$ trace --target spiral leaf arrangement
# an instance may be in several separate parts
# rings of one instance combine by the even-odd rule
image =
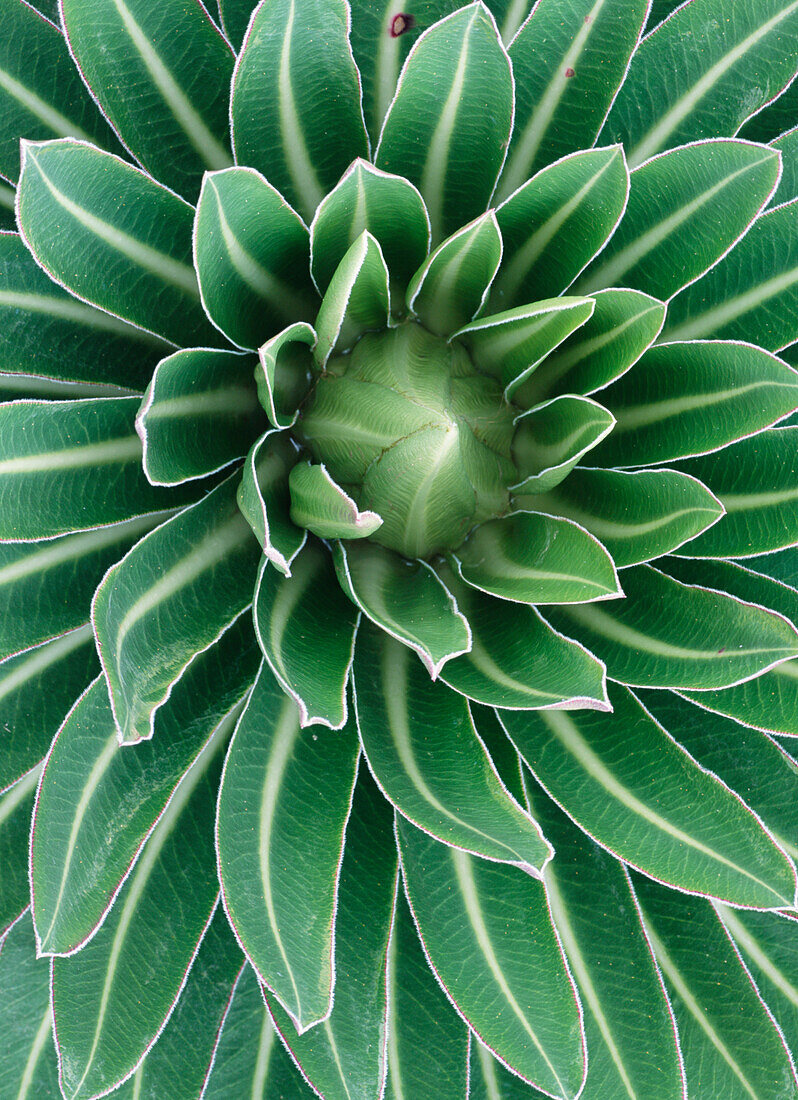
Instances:
[[[798,1098],[798,908],[798,762],[798,423],[798,101],[798,0],[581,0],[404,0],[218,0],[60,0],[0,0],[0,674],[0,1096],[26,1098],[418,1100],[684,1100]]]

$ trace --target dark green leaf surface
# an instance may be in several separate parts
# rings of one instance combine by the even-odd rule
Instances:
[[[425,260],[429,249],[430,227],[425,205],[418,190],[402,177],[381,171],[359,157],[347,170],[339,182],[320,204],[311,225],[311,274],[321,294],[325,292],[336,268],[352,243],[366,230],[378,241],[388,268],[395,309],[412,277]]]
[[[49,968],[45,960],[37,960],[35,952],[35,944],[30,919],[26,915],[10,931],[3,941],[0,953],[0,979],[4,993],[0,1006],[0,1025],[4,1037],[3,1048],[0,1058],[0,1087],[5,1095],[21,1100],[56,1100],[60,1095],[58,1084],[58,1063],[52,1041],[52,1017],[49,998]]]
[[[721,1096],[734,1100],[792,1100],[798,1093],[795,1072],[782,1040],[710,904],[704,899],[683,897],[635,875],[634,887],[642,909],[644,921],[674,1007],[689,1093],[700,1097]]]
[[[796,447],[798,427],[785,427],[762,432],[713,454],[680,463],[680,469],[699,478],[719,498],[727,513],[722,522],[697,537],[680,550],[681,555],[703,557],[744,557],[775,551],[798,541],[798,461]]]
[[[547,299],[481,318],[464,327],[455,335],[471,352],[481,371],[495,377],[504,388],[508,400],[521,387],[547,355],[590,318],[594,308],[592,298],[561,297],[554,299]],[[527,407],[523,399],[513,398],[522,407]]]
[[[626,67],[639,39],[648,8],[646,0],[625,0],[621,3],[596,0],[545,0],[533,6],[533,11],[511,43],[508,51],[515,71],[525,75],[516,85],[516,111],[514,132],[500,186],[500,196],[505,197],[543,167],[574,151],[592,145],[602,126],[608,110],[625,75]]]
[[[146,0],[63,0],[61,9],[68,45],[83,79],[125,145],[141,165],[157,179],[194,201],[205,169],[222,169],[231,163],[228,133],[228,91],[235,55],[199,0],[161,0],[155,5]]]
[[[496,213],[505,248],[502,263],[490,300],[491,311],[516,303],[550,297],[565,290],[603,247],[616,228],[625,208],[629,191],[629,177],[622,146],[612,147],[575,153],[543,170],[522,186],[498,208]]]
[[[428,674],[406,647],[368,626],[358,632],[354,670],[354,683],[358,729],[365,756],[381,790],[395,807],[416,826],[445,843],[492,860],[512,863],[537,876],[552,853],[537,827],[503,785],[475,729],[465,699],[442,684],[431,683]]]
[[[517,499],[522,506],[573,519],[602,542],[619,568],[642,563],[679,548],[682,544],[719,520],[723,514],[722,505],[702,483],[688,475],[669,470],[651,470],[631,471],[581,468],[574,471],[552,491]]]
[[[566,478],[578,462],[613,430],[616,422],[612,414],[600,404],[588,398],[564,395],[536,407],[518,418],[513,439],[513,455],[520,479],[512,488],[513,493],[543,493],[553,488]]]
[[[376,1038],[385,1035],[388,1010],[387,965],[397,886],[397,857],[388,808],[365,770],[361,767],[347,829],[335,922],[335,979],[334,1002],[329,1019],[322,1025],[298,1036],[287,1014],[265,993],[268,1008],[284,1043],[314,1089],[327,1100],[350,1100],[354,1096],[369,1100],[379,1100],[384,1084],[387,1054],[383,1042]]]
[[[158,737],[132,751],[119,746],[105,683],[98,678],[72,710],[55,740],[41,785],[31,843],[33,906],[40,947],[45,953],[64,954],[77,950],[96,930],[157,821],[165,811],[184,772],[205,765],[196,759],[209,740],[226,742],[258,668],[259,657],[250,622],[235,625],[219,642],[197,658],[158,715]],[[59,778],[69,773],[71,783],[64,789]]]
[[[381,169],[403,175],[420,189],[429,214],[434,245],[486,210],[505,156],[513,119],[513,89],[510,62],[498,36],[496,24],[486,6],[478,1],[462,8],[436,24],[418,39],[407,59],[380,135],[374,163]]]
[[[277,0],[260,6],[251,22],[236,66],[231,93],[231,116],[233,145],[237,161],[263,172],[267,179],[305,219],[309,221],[319,203],[354,157],[367,155],[368,143],[363,121],[358,78],[348,37],[351,16],[346,0]]]
[[[223,908],[219,905],[202,941],[177,1005],[156,1044],[131,1078],[113,1093],[114,1100],[161,1100],[166,1095],[172,1100],[197,1100],[208,1077],[220,1030],[227,1017],[235,984],[243,963],[241,952],[231,931]]]
[[[410,562],[373,543],[349,541],[337,543],[334,549],[335,566],[341,586],[349,597],[377,626],[415,651],[433,678],[437,676],[446,661],[469,650],[471,641],[469,627],[451,595],[431,568],[423,561]]]
[[[146,332],[79,301],[49,279],[35,261],[16,233],[0,233],[0,323],[4,336],[0,352],[0,371],[26,375],[33,371],[39,376],[58,380],[115,385],[137,391],[144,389],[159,358],[170,351],[170,345]]]
[[[720,11],[713,0],[692,0],[642,43],[636,53],[601,136],[609,140],[623,140],[629,150],[630,162],[635,166],[664,149],[695,140],[735,134],[745,120],[777,94],[796,74],[795,52],[798,45],[798,4],[793,0],[761,0],[755,5],[739,5]]]
[[[456,598],[458,606],[469,622],[473,642],[469,652],[454,658],[444,666],[440,679],[468,697],[490,706],[526,709],[576,704],[598,709],[607,708],[604,666],[584,648],[559,634],[546,623],[534,607],[518,603],[509,604],[463,583],[444,565],[440,571],[446,585]]]
[[[566,818],[531,779],[526,783],[530,807],[556,848],[556,857],[547,866],[543,876],[551,913],[580,994],[585,1014],[585,1032],[589,1054],[587,1079],[580,1100],[603,1100],[615,1096],[638,1100],[682,1100],[684,1083],[671,1013],[621,865],[614,858],[594,844]]]
[[[70,136],[93,142],[116,151],[119,147],[107,122],[98,111],[73,64],[61,32],[23,0],[3,0],[0,4],[0,22],[3,28],[0,50],[0,175],[11,182],[16,182],[20,168],[19,139],[38,140]]]
[[[798,201],[792,201],[759,217],[741,242],[708,273],[678,295],[670,305],[664,335],[667,340],[690,340],[710,337],[744,340],[776,352],[798,339],[798,239]]]
[[[140,538],[171,513],[164,513],[51,540],[45,543],[0,543],[0,660],[83,626],[93,593],[108,568]]]
[[[543,884],[516,867],[484,861],[432,839],[399,817],[397,825],[405,884],[414,918],[432,968],[454,1005],[477,1035],[520,1076],[556,1097],[573,1098],[579,1092],[584,1072],[580,1013],[550,920]]]
[[[343,731],[318,730],[311,733],[301,730],[297,705],[283,694],[264,664],[230,746],[220,792],[217,819],[218,860],[225,908],[238,938],[259,977],[287,1011],[295,1027],[305,1031],[329,1016],[333,1003],[334,925],[344,833],[349,814],[359,751],[354,722]]]
[[[306,532],[296,527],[290,520],[290,499],[288,485],[289,472],[297,458],[296,450],[285,434],[277,431],[267,431],[251,448],[243,468],[241,482],[237,491],[238,506],[260,543],[266,558],[286,576],[290,575],[290,564],[305,542]]]
[[[3,439],[3,456],[0,461],[2,516],[0,536],[5,540],[51,539],[70,532],[84,531],[173,508],[198,496],[202,488],[191,485],[175,492],[151,486],[141,468],[142,443],[133,429],[138,397],[69,401],[18,401],[0,405],[0,433]]]
[[[30,903],[30,891],[27,879],[24,856],[26,838],[29,833],[31,814],[33,810],[37,784],[41,769],[40,763],[0,796],[0,856],[2,860],[3,874],[0,880],[0,936],[4,933]]]
[[[419,269],[410,283],[407,293],[407,305],[425,327],[440,335],[449,335],[471,321],[483,304],[502,257],[502,237],[493,211],[489,211],[441,243]]]
[[[701,707],[732,718],[741,724],[771,733],[781,734],[791,737],[798,737],[798,661],[792,660],[781,663],[762,676],[728,688],[714,691],[688,692],[683,693]]]
[[[136,427],[143,444],[143,468],[150,482],[156,485],[174,485],[214,473],[244,455],[263,429],[264,415],[258,401],[253,376],[256,361],[253,357],[212,349],[184,349],[162,360],[157,367],[136,418]]]
[[[796,888],[795,869],[748,808],[724,784],[698,766],[651,716],[629,690],[618,686],[611,689],[612,715],[582,711],[500,712],[500,718],[517,749],[545,790],[588,835],[613,854],[678,889],[725,898],[736,904],[765,908],[792,904]]]
[[[442,1100],[461,1100],[468,1095],[468,1058],[469,1032],[454,1013],[430,970],[420,944],[404,893],[399,890],[388,957],[387,1075],[385,1100],[404,1100],[411,1097],[434,1096]]]
[[[123,743],[152,737],[156,710],[165,702],[174,684],[194,657],[222,635],[250,604],[259,549],[250,528],[236,507],[236,476],[150,534],[108,572],[95,597],[92,614],[104,671],[108,680],[115,720]]]
[[[173,1009],[219,897],[212,833],[213,811],[225,740],[221,739],[209,748],[204,764],[189,771],[156,826],[110,914],[93,940],[77,956],[53,959],[52,998],[62,1089],[73,1100],[92,1097],[115,1086],[134,1071]],[[152,949],[154,928],[158,929],[159,952]]]
[[[252,0],[218,0],[218,5],[221,27],[236,52],[240,51],[251,15],[257,4]]]
[[[782,204],[798,197],[798,126],[794,126],[769,144],[781,152],[782,162],[782,175],[777,188],[771,201],[772,205]],[[795,118],[791,118],[787,125],[793,124]]]
[[[618,228],[607,247],[579,281],[575,292],[584,294],[621,284],[666,299],[711,268],[745,231],[773,193],[780,172],[777,151],[738,141],[718,140],[687,145],[658,155],[632,172],[628,205]]]
[[[459,574],[468,584],[503,599],[532,604],[559,604],[612,599],[622,594],[613,562],[602,545],[577,524],[534,512],[516,512],[505,518],[489,522],[476,529],[452,557]]]
[[[311,351],[317,344],[316,332],[308,322],[296,322],[265,342],[259,349],[259,362],[255,370],[255,378],[259,400],[273,426],[279,429],[291,427],[296,422],[300,403],[307,395],[313,372],[313,360]]]
[[[273,673],[283,689],[298,704],[301,726],[319,723],[335,728],[343,726],[346,719],[346,687],[353,656],[357,611],[341,590],[329,551],[312,539],[294,561],[290,578],[282,575],[264,558],[259,570],[255,596],[255,622],[260,646]]]
[[[278,191],[253,168],[237,167],[206,174],[203,180],[195,220],[194,255],[203,302],[212,321],[232,342],[243,348],[257,348],[283,326],[300,318],[311,319],[318,304],[308,272],[309,244],[307,227]]]
[[[260,986],[251,967],[247,964],[241,972],[234,988],[214,1052],[213,1064],[202,1095],[204,1100],[227,1100],[234,1096],[250,1097],[254,1100],[272,1100],[274,1096],[291,1100],[309,1100],[316,1095],[303,1081],[279,1039],[265,1006]]]
[[[682,584],[646,564],[623,571],[622,582],[626,598],[603,607],[581,605],[551,611],[550,618],[555,627],[583,642],[606,663],[609,677],[633,686],[705,689],[724,687],[747,680],[796,655],[798,633],[793,626],[777,614],[712,589]],[[694,623],[698,619],[703,625],[701,636],[697,636]]]
[[[716,450],[780,421],[798,406],[798,372],[773,355],[749,344],[719,341],[666,343],[647,350],[635,368],[602,393],[602,400],[618,420],[610,436],[598,445],[589,463],[607,467],[655,465]]]
[[[612,289],[598,292],[592,296],[595,303],[594,311],[587,321],[550,354],[517,392],[516,401],[522,408],[527,408],[550,396],[563,392],[581,394],[592,394],[606,386],[630,368],[659,334],[665,315],[665,306],[655,299],[636,291]]]
[[[0,791],[15,782],[43,759],[58,728],[73,702],[96,676],[99,670],[91,625],[85,622],[75,630],[0,664],[0,727],[3,731],[3,751],[0,766]]]
[[[25,144],[18,196],[18,217],[22,237],[48,275],[79,298],[178,345],[217,345],[221,339],[204,314],[192,262],[191,242],[193,207],[135,167],[90,145],[67,139],[39,144]],[[57,223],[60,233],[53,235],[47,227]]]

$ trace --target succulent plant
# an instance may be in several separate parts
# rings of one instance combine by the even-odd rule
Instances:
[[[496,1100],[547,1095],[568,1100],[783,1100],[798,1097],[798,908],[798,756],[798,420],[798,95],[798,0],[567,0],[261,0],[218,0],[87,0],[0,1],[0,580],[0,1097],[270,1100]]]

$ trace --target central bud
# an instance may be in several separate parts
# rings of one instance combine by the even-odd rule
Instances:
[[[435,335],[416,322],[407,321],[393,329],[364,335],[350,353],[331,359],[306,402],[295,430],[305,446],[362,508],[379,513],[384,523],[370,538],[410,558],[424,558],[459,546],[473,525],[505,513],[509,506],[508,486],[517,479],[511,453],[514,413],[496,380],[478,372],[464,346]]]

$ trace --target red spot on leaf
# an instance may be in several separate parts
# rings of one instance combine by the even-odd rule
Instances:
[[[415,19],[413,15],[409,13],[398,13],[393,17],[390,27],[390,37],[397,38],[415,26]]]
[[[584,18],[584,22],[587,26],[591,23],[592,19],[591,15],[587,14]]]
[[[570,68],[566,68],[565,73],[565,77],[567,78],[571,78],[575,75],[575,71],[574,69],[569,67]]]

